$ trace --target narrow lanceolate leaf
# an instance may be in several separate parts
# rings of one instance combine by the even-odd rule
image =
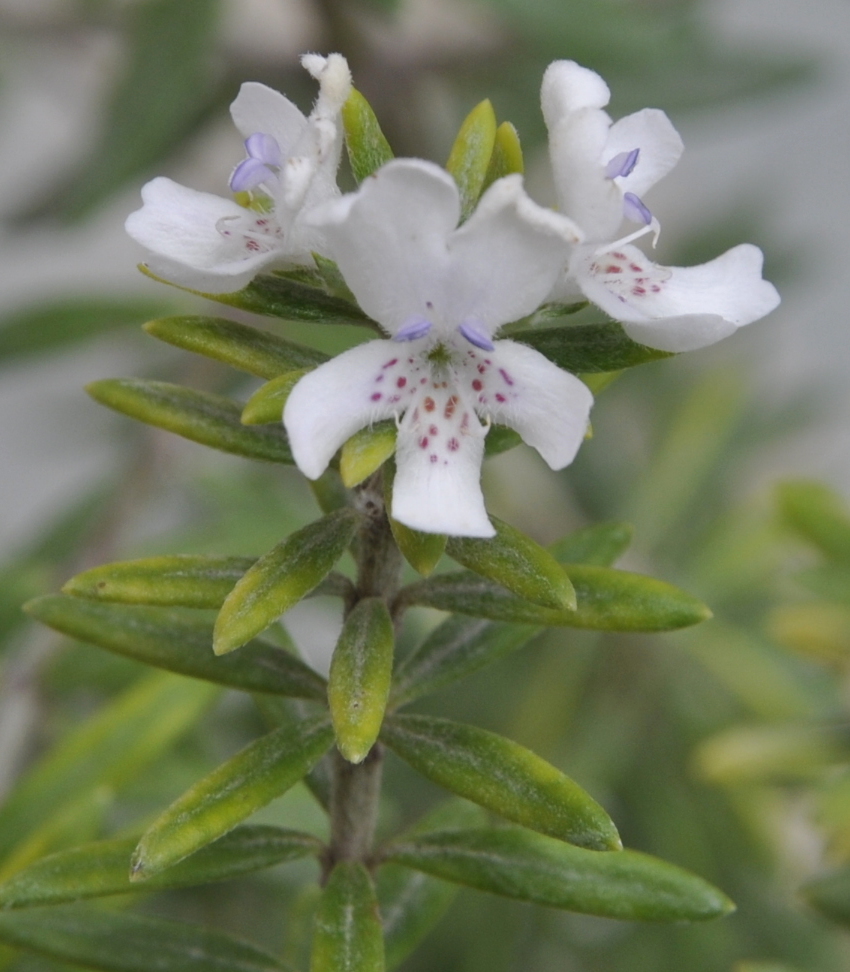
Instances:
[[[227,398],[169,383],[134,379],[114,379],[93,382],[85,390],[101,404],[146,423],[175,433],[193,441],[227,452],[258,460],[291,464],[292,458],[287,439],[282,427],[247,428],[241,423],[241,407]]]
[[[0,910],[62,903],[139,891],[138,885],[131,882],[129,876],[130,860],[138,839],[131,837],[92,842],[44,857],[0,885]],[[145,885],[146,891],[194,886],[228,879],[321,852],[322,843],[310,834],[269,826],[256,825],[239,827],[180,863],[150,878]]]
[[[490,517],[497,534],[492,538],[452,537],[448,539],[446,549],[450,556],[469,569],[500,584],[526,600],[545,607],[565,611],[575,610],[576,604],[575,591],[564,570],[550,553],[519,531],[494,517]]]
[[[221,837],[255,811],[286,791],[303,777],[325,753],[333,741],[333,732],[326,719],[313,719],[293,727],[285,726],[255,741],[195,785],[169,807],[143,835],[132,858],[132,880],[141,881],[170,867]]]
[[[342,118],[348,155],[354,179],[359,183],[372,174],[384,164],[393,158],[393,153],[381,129],[373,110],[363,95],[353,88],[342,110]]]
[[[286,340],[268,332],[226,319],[208,317],[176,316],[147,321],[143,329],[154,337],[181,348],[221,361],[238,369],[265,379],[274,378],[286,372],[317,365],[327,360],[327,356],[318,350]]]
[[[342,861],[335,866],[324,889],[315,922],[310,968],[310,972],[384,972],[385,966],[383,939],[376,895],[369,873],[360,862]]]
[[[496,583],[469,572],[445,574],[415,583],[400,591],[399,600],[404,604],[425,606],[494,620],[551,626],[563,626],[599,630],[644,631],[673,630],[698,623],[711,617],[711,612],[702,602],[678,588],[659,580],[641,575],[597,566],[568,564],[564,567],[576,591],[577,607],[576,611],[559,611],[539,607],[521,599]]]
[[[669,352],[664,352],[638,344],[627,337],[621,326],[615,323],[556,326],[542,328],[538,330],[524,330],[513,335],[514,339],[528,345],[537,350],[558,366],[575,374],[617,371],[659,359],[671,356]]]
[[[804,900],[823,915],[846,928],[850,927],[850,866],[845,866],[835,871],[819,876],[803,885],[800,892]]]
[[[456,885],[433,878],[423,873],[396,865],[388,864],[381,867],[377,875],[376,883],[384,936],[386,968],[392,970],[408,957],[448,910],[459,890]]]
[[[493,152],[496,136],[496,117],[490,100],[484,100],[472,110],[462,124],[445,167],[454,178],[460,191],[462,219],[466,219],[472,212],[480,196]]]
[[[276,958],[239,939],[201,927],[128,913],[75,905],[67,905],[0,913],[0,942],[39,953],[62,962],[108,972],[267,972],[280,972],[287,968]]]
[[[615,826],[601,806],[573,781],[547,762],[513,741],[473,726],[421,715],[395,715],[386,720],[381,739],[410,765],[436,783],[514,822],[573,844],[598,850],[619,850],[622,846]]]
[[[365,758],[379,734],[392,678],[394,639],[393,623],[385,602],[378,598],[367,598],[360,601],[346,619],[332,659],[328,687],[328,699],[339,751],[349,762],[358,763]]]
[[[263,630],[320,583],[332,569],[350,542],[361,518],[352,508],[344,508],[328,515],[289,536],[259,560],[236,585],[225,601],[216,621],[214,635],[214,651],[220,655],[239,647]]]
[[[396,424],[391,420],[365,427],[345,442],[341,450],[340,465],[340,472],[345,487],[352,488],[362,482],[378,469],[395,452],[397,433]]]
[[[492,154],[482,188],[482,193],[496,180],[510,174],[522,174],[524,170],[523,156],[518,134],[515,127],[509,122],[502,122],[496,130],[495,140]]]
[[[541,628],[533,626],[492,622],[476,618],[452,616],[432,631],[421,645],[404,658],[395,674],[391,696],[394,706],[405,704],[423,695],[435,692],[510,653],[527,643]]]
[[[784,520],[802,536],[816,545],[831,559],[850,566],[850,514],[843,499],[827,486],[819,482],[802,480],[782,483],[778,489],[778,497],[781,514]]]
[[[288,372],[270,380],[260,387],[249,399],[243,408],[241,415],[241,422],[245,425],[280,424],[282,420],[283,409],[292,390],[300,379],[312,369],[306,368]]]
[[[77,597],[47,595],[26,604],[27,612],[54,629],[69,636],[141,662],[181,674],[242,690],[322,701],[327,693],[325,680],[301,661],[277,647],[256,640],[248,644],[236,655],[216,657],[212,650],[213,625],[183,612],[153,607],[101,603]]]
[[[564,564],[588,564],[606,567],[611,566],[628,548],[633,538],[633,529],[632,524],[612,521],[596,524],[577,531],[563,538],[550,546],[549,551],[558,562]]]
[[[542,905],[611,918],[656,921],[698,921],[724,916],[735,907],[723,893],[697,876],[657,858],[633,851],[599,852],[586,850],[514,827],[501,829],[450,830],[422,835],[389,847],[384,858],[459,884]]]
[[[256,558],[191,555],[165,555],[136,560],[112,563],[96,567],[74,576],[62,586],[63,593],[88,598],[121,603],[200,608],[218,608],[237,582],[255,562]]]
[[[165,673],[156,673],[144,679],[101,710],[52,749],[21,779],[0,810],[0,857],[5,857],[11,849],[55,812],[56,808],[100,785],[118,787],[137,778],[156,757],[194,724],[217,696],[217,688],[204,683],[175,677]]]

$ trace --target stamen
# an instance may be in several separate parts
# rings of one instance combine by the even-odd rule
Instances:
[[[612,180],[618,177],[626,177],[631,174],[637,164],[640,152],[640,148],[636,148],[628,152],[622,152],[612,158],[606,165],[606,177]]]
[[[464,338],[474,346],[484,350],[490,351],[494,350],[494,345],[488,334],[478,323],[467,321],[460,325],[458,329]]]
[[[275,174],[262,160],[251,157],[244,160],[238,164],[231,175],[229,184],[232,191],[237,192],[249,191],[271,180],[275,180]]]
[[[414,317],[406,322],[393,337],[393,340],[401,342],[417,340],[428,334],[432,327],[432,322],[422,317]]]
[[[274,137],[266,133],[258,132],[248,137],[244,144],[249,157],[260,161],[269,166],[280,166],[282,156],[280,146]]]
[[[637,195],[627,191],[623,196],[623,208],[625,217],[634,222],[643,223],[648,226],[652,223],[653,217],[651,212]]]

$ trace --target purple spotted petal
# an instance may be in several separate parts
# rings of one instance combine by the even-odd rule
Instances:
[[[490,351],[494,349],[494,345],[488,333],[474,322],[465,322],[460,325],[459,330],[463,337],[473,345],[483,350]]]
[[[275,138],[269,134],[258,132],[248,137],[245,141],[245,148],[250,158],[256,159],[269,166],[279,166],[281,162],[281,149]]]
[[[647,225],[651,224],[653,219],[652,214],[638,196],[633,193],[625,192],[623,198],[623,209],[625,217],[631,221]]]
[[[606,178],[611,179],[619,177],[625,177],[631,174],[637,164],[640,153],[639,147],[627,152],[622,152],[614,156],[606,165]]]
[[[230,187],[232,191],[237,192],[248,191],[276,177],[270,168],[257,158],[247,158],[237,165],[230,178]]]
[[[430,330],[432,326],[432,322],[422,317],[414,317],[406,322],[392,338],[397,341],[412,341],[424,337]]]

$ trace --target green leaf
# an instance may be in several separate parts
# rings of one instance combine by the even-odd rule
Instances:
[[[333,654],[328,685],[328,699],[338,747],[345,759],[352,763],[361,763],[377,739],[383,719],[392,677],[394,638],[393,624],[386,605],[382,598],[363,598],[347,617]]]
[[[544,607],[565,611],[575,610],[576,596],[571,583],[564,570],[551,554],[524,534],[495,517],[490,517],[497,534],[494,538],[449,537],[446,548],[448,554],[462,565],[512,591],[521,598]]]
[[[589,851],[537,834],[511,827],[502,829],[453,830],[426,834],[389,847],[384,858],[444,879],[512,898],[563,909],[612,918],[654,921],[691,921],[712,919],[729,913],[735,906],[724,894],[699,877],[659,859],[635,851],[607,852]]]
[[[393,706],[404,705],[423,695],[435,692],[520,648],[542,629],[534,626],[497,623],[470,617],[452,616],[435,628],[421,644],[402,660],[396,671],[391,696]]]
[[[582,563],[606,567],[611,566],[630,546],[633,534],[632,524],[612,521],[601,523],[581,529],[563,538],[550,546],[549,551],[560,564]]]
[[[94,787],[104,785],[117,787],[136,779],[154,759],[192,726],[217,696],[218,690],[213,686],[163,673],[155,673],[141,681],[69,734],[26,773],[0,809],[0,856],[5,857],[14,846],[54,813],[57,808]]]
[[[418,605],[495,620],[538,625],[572,627],[599,630],[635,631],[658,631],[671,630],[696,624],[711,617],[709,609],[693,596],[665,582],[638,574],[596,566],[567,564],[565,569],[575,589],[578,605],[576,611],[557,611],[536,606],[519,598],[499,585],[470,572],[444,574],[411,584],[399,593],[399,602],[403,605]]]
[[[376,884],[385,943],[386,967],[389,971],[405,960],[446,913],[457,895],[458,889],[455,885],[435,879],[421,872],[414,871],[397,865],[388,864],[381,867],[377,875]]]
[[[113,330],[130,326],[139,326],[152,317],[169,309],[162,301],[138,299],[118,299],[105,297],[69,297],[65,299],[30,304],[18,310],[5,314],[0,322],[0,358],[3,362],[46,352],[90,339]]]
[[[150,335],[170,344],[225,363],[241,370],[265,379],[275,378],[287,372],[315,366],[327,360],[327,355],[317,350],[285,340],[269,332],[226,319],[194,316],[177,316],[148,320],[143,329]]]
[[[638,344],[630,339],[618,323],[607,323],[580,325],[571,324],[517,332],[512,338],[537,350],[558,366],[575,374],[617,371],[671,356],[671,354]]]
[[[801,480],[782,483],[777,490],[780,512],[784,521],[803,537],[815,545],[830,559],[840,564],[850,566],[850,515],[845,502],[836,492],[824,484],[814,481]]]
[[[825,599],[843,604],[850,603],[850,567],[829,564],[807,568],[795,574],[795,580],[808,590]]]
[[[141,838],[132,859],[132,881],[142,881],[170,867],[221,837],[254,812],[282,794],[306,775],[333,743],[333,731],[325,718],[316,718],[293,726],[285,726],[258,739],[193,786],[156,819]]]
[[[74,576],[62,586],[63,593],[75,596],[122,603],[199,608],[218,608],[237,582],[255,562],[257,558],[208,556],[202,555],[164,555],[130,561],[117,562],[96,567]]]
[[[800,889],[800,894],[808,904],[830,920],[846,928],[850,926],[850,866],[844,866],[837,870],[817,877],[805,883]]]
[[[360,515],[350,507],[332,513],[292,534],[256,562],[235,586],[224,602],[215,624],[213,645],[216,654],[221,655],[238,648],[267,627],[282,614],[297,603],[327,576],[350,543],[360,522]]]
[[[324,889],[315,922],[310,967],[310,972],[384,972],[385,966],[383,939],[376,894],[369,873],[360,862],[343,861],[336,864]]]
[[[353,89],[341,111],[349,160],[355,180],[359,183],[372,174],[384,164],[393,158],[393,153],[381,129],[374,112],[367,100],[359,91]]]
[[[520,435],[512,429],[505,426],[497,425],[492,425],[485,439],[485,458],[489,458],[514,448],[522,443],[522,439]]]
[[[108,972],[254,972],[278,972],[287,968],[274,957],[239,939],[197,926],[128,913],[71,905],[0,913],[0,942],[34,951],[60,961]]]
[[[130,860],[138,838],[114,838],[85,844],[44,857],[0,885],[0,910],[62,903],[138,891],[140,886],[131,882],[129,876]],[[317,855],[322,849],[321,841],[309,834],[270,826],[240,826],[180,863],[150,878],[145,884],[145,891],[195,886],[228,879],[310,855]]]
[[[622,846],[615,826],[601,806],[573,781],[550,764],[513,741],[479,728],[429,716],[404,714],[387,717],[381,735],[382,740],[419,772],[439,785],[514,822],[573,844],[598,850],[619,850]]]
[[[517,131],[511,123],[506,121],[500,124],[496,130],[493,150],[481,191],[482,194],[496,180],[510,174],[523,174],[524,166],[522,151]]]
[[[361,483],[384,464],[395,453],[397,433],[395,422],[389,420],[364,427],[345,442],[342,447],[340,459],[340,472],[345,487],[352,488]]]
[[[454,178],[460,191],[461,209],[461,220],[468,218],[474,209],[484,186],[495,144],[497,124],[493,106],[489,100],[484,100],[471,111],[462,124],[446,164],[446,169]]]
[[[279,376],[265,383],[249,399],[241,412],[241,421],[243,425],[281,424],[284,407],[292,390],[300,379],[312,369],[300,369]]]
[[[769,633],[777,642],[804,656],[839,664],[846,660],[850,651],[850,607],[839,604],[818,602],[782,605],[770,613],[768,625]]]
[[[168,383],[135,379],[112,379],[94,382],[86,387],[86,391],[101,404],[146,423],[175,433],[193,441],[227,452],[258,460],[291,464],[293,460],[283,427],[246,428],[241,421],[241,408],[228,398]]]
[[[247,644],[239,654],[216,658],[212,651],[213,627],[211,623],[188,616],[184,613],[155,607],[102,603],[75,597],[48,595],[27,604],[27,611],[42,622],[69,636],[144,663],[192,677],[247,691],[274,694],[323,701],[326,695],[325,680],[301,661],[277,647],[257,641]]]

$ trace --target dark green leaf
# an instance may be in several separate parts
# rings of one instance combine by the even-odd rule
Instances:
[[[393,157],[393,153],[381,129],[373,110],[363,95],[354,88],[342,109],[342,117],[349,160],[355,180],[360,183]]]
[[[521,436],[512,429],[505,426],[497,425],[492,425],[485,439],[485,457],[491,457],[514,448],[522,442]]]
[[[27,610],[36,618],[62,633],[127,657],[181,674],[247,691],[276,694],[322,701],[327,693],[324,679],[303,663],[279,648],[257,641],[247,644],[238,655],[216,657],[212,650],[213,625],[208,622],[189,617],[186,613],[148,606],[118,605],[59,595],[48,595],[28,603]]]
[[[538,330],[524,330],[513,335],[513,339],[534,348],[558,366],[573,373],[588,373],[618,371],[662,358],[671,357],[670,353],[657,350],[636,343],[627,337],[620,324],[612,323],[556,326],[542,328]]]
[[[132,860],[132,879],[140,882],[170,867],[221,837],[258,809],[282,794],[301,779],[325,753],[333,742],[333,731],[325,718],[302,722],[297,727],[285,726],[258,739],[197,783],[162,813],[140,839]]]
[[[461,219],[464,220],[470,216],[476,205],[483,188],[495,144],[497,124],[492,102],[484,100],[471,111],[462,124],[450,153],[446,166],[447,171],[453,176],[460,192],[461,210]]]
[[[343,861],[336,864],[324,889],[315,922],[310,972],[384,972],[385,966],[383,939],[376,895],[369,873],[360,862]]]
[[[85,844],[44,857],[0,885],[0,909],[29,907],[139,891],[139,885],[130,882],[130,860],[138,839],[130,837],[107,840]],[[312,835],[270,826],[240,826],[180,863],[150,878],[145,884],[145,890],[187,887],[225,880],[292,860],[319,853],[323,845]]]
[[[837,870],[817,877],[803,885],[800,892],[805,901],[823,915],[845,928],[850,927],[850,866],[845,866]]]
[[[327,356],[320,351],[288,341],[273,334],[231,320],[209,317],[179,316],[149,320],[144,326],[145,331],[156,338],[176,346],[223,362],[241,370],[265,379],[271,379],[288,372],[317,365],[327,360]]]
[[[619,522],[603,522],[577,531],[552,544],[548,549],[555,559],[562,564],[582,563],[606,567],[611,566],[628,548],[632,540],[633,528],[631,524]]]
[[[214,651],[220,655],[238,648],[267,627],[283,613],[299,601],[328,575],[349,544],[360,522],[360,515],[351,508],[343,508],[293,533],[260,559],[239,581],[225,600],[215,624]]]
[[[783,483],[777,488],[781,517],[802,536],[814,544],[829,558],[841,564],[850,566],[850,514],[844,501],[837,493],[826,485],[815,481],[802,480]]]
[[[376,882],[385,943],[386,969],[391,970],[404,961],[445,914],[451,905],[458,892],[457,886],[431,877],[424,873],[388,863],[379,869]]]
[[[0,942],[34,951],[58,960],[106,972],[249,972],[278,972],[287,968],[274,957],[241,940],[205,928],[127,913],[70,905],[0,913]]]
[[[721,917],[735,908],[728,898],[701,878],[661,860],[634,851],[604,852],[586,850],[514,827],[501,829],[453,830],[426,834],[389,847],[386,859],[456,883],[542,905],[612,918],[657,921],[694,921]]]
[[[565,841],[597,850],[620,849],[622,845],[614,825],[601,806],[572,780],[535,754],[510,740],[479,728],[429,716],[395,715],[386,719],[381,739],[415,769],[439,785],[514,822]]]
[[[93,382],[85,390],[101,404],[146,423],[175,433],[193,441],[227,452],[258,460],[291,464],[293,461],[284,429],[276,426],[247,427],[242,424],[240,406],[227,398],[169,383],[134,379],[114,379]]]

